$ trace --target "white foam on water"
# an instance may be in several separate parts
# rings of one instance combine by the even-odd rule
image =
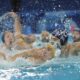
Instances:
[[[36,73],[32,72],[34,73],[30,72],[28,72],[27,71],[26,76],[30,77],[29,76],[33,77],[34,76],[44,76],[49,74],[47,73]]]
[[[33,65],[31,64],[24,59],[23,58],[19,58],[17,59],[13,62],[7,61],[4,60],[0,61],[0,68],[6,68],[4,69],[9,68],[14,68],[23,67],[27,67]]]
[[[46,61],[45,63],[39,66],[35,67],[27,67],[26,70],[28,71],[22,72],[26,74],[25,75],[21,75],[23,74],[21,73],[19,68],[21,61],[22,63],[24,64],[26,63],[23,63],[25,61],[23,59],[20,61],[20,60],[21,59],[15,60],[20,62],[13,62],[11,65],[13,65],[15,63],[16,63],[16,64],[18,67],[18,69],[14,68],[10,68],[6,70],[4,69],[5,70],[1,69],[0,70],[0,80],[11,80],[12,76],[18,77],[17,78],[21,76],[22,80],[23,79],[26,77],[34,77],[38,76],[41,77],[46,76],[53,72],[53,71],[52,67],[48,67],[46,70],[46,73],[42,72],[41,73],[37,72],[35,72],[37,70],[37,68],[42,68],[40,67],[47,66],[53,64],[53,65],[57,64],[61,64],[66,63],[64,64],[69,63],[79,63],[80,61],[79,57],[71,57],[67,58],[55,58],[51,60]],[[74,65],[77,69],[79,67],[80,68],[79,66],[80,64],[78,65],[74,64]],[[30,73],[29,70],[31,70],[34,70],[34,72],[33,71],[32,72],[30,71]],[[9,63],[8,66],[9,68]],[[69,67],[71,66],[66,66]],[[22,60],[23,60],[23,62],[22,62]],[[6,64],[6,63],[5,62],[5,64]]]
[[[5,70],[1,69],[3,70],[0,69],[0,80],[10,80],[14,73],[18,73],[19,71],[19,69],[15,69],[11,68],[12,69]]]

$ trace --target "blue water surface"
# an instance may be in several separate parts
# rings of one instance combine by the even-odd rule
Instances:
[[[0,69],[0,80],[80,80],[80,68],[79,57],[78,59],[74,58],[69,58],[67,59],[54,59],[43,64],[39,66],[35,67],[30,67],[24,66],[26,67],[12,68],[4,69]]]

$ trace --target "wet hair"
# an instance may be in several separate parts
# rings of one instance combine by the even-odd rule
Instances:
[[[6,32],[5,31],[2,35],[2,42],[5,43],[5,36]]]

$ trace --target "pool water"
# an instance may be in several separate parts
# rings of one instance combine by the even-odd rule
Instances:
[[[26,63],[25,60],[19,60],[15,62],[11,63],[10,62],[2,61],[0,59],[0,80],[80,80],[80,56],[70,56],[72,57],[64,58],[55,58],[51,60],[47,61],[44,63],[38,66],[31,66],[31,65]],[[39,23],[38,22],[37,27],[39,26],[39,29],[37,29],[38,33],[45,29],[45,25],[47,25],[47,22],[49,26],[49,27],[53,25],[54,22],[55,25],[59,23],[58,22],[57,17],[53,17],[56,15],[59,15],[55,13],[54,14],[52,13],[47,13],[47,15],[44,15],[46,16],[42,19],[41,23]],[[8,26],[12,27],[10,26],[14,24],[12,23],[15,21],[10,22],[10,19],[9,21],[11,24],[9,24],[7,20],[4,17],[4,21],[1,17],[0,22],[1,22],[0,27],[1,25],[3,29],[4,28],[4,29],[8,27]],[[22,31],[26,34],[31,33],[31,30],[29,26],[29,29],[26,25],[26,29],[25,27],[24,25],[25,30]],[[69,27],[67,24],[74,24],[75,27],[75,22],[71,20],[66,20],[71,22],[68,23],[68,21],[64,26],[68,27],[67,28],[68,31]],[[59,12],[60,16],[61,14],[63,17],[61,20],[64,20],[65,18],[66,13],[65,15],[64,13],[64,16],[63,15],[62,13],[63,13],[62,11],[60,14]],[[72,41],[72,39],[70,35],[68,42],[69,41],[68,43],[71,43]],[[49,20],[49,22],[46,21],[42,26],[42,22],[45,20],[43,19],[48,20]],[[0,37],[0,43],[1,41],[1,35]],[[62,24],[60,27],[61,29]],[[54,27],[57,28],[57,26]],[[50,17],[51,15],[51,19]],[[26,23],[25,21],[24,23]],[[5,26],[5,28],[3,27]],[[49,23],[50,22],[52,23]]]
[[[0,80],[80,80],[80,61],[79,57],[70,57],[68,58],[56,58],[46,62],[43,64],[39,66],[33,67],[29,66],[27,67],[28,66],[24,67],[12,68],[4,68],[0,69]]]

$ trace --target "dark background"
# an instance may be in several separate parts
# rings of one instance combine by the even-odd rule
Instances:
[[[0,0],[0,12],[3,13],[1,12],[11,11],[13,9],[15,11],[24,11],[22,12],[26,11],[24,12],[35,11],[41,11],[39,10],[46,11],[52,11],[57,10],[55,11],[68,10],[80,10],[80,0]]]
[[[47,16],[44,16],[48,13],[49,14],[48,17],[48,21],[50,21],[51,18],[49,19],[50,14],[51,16],[50,12],[54,12],[53,13],[56,11],[57,13],[62,11],[65,12],[66,15],[65,18],[71,18],[75,21],[79,28],[80,26],[80,0],[0,0],[0,16],[7,12],[13,11],[15,12],[20,16],[22,25],[23,25],[23,30],[24,28],[23,32],[25,33],[26,32],[27,34],[27,31],[32,32],[38,32],[36,31],[40,29],[37,29],[38,26],[42,24],[42,23],[38,25],[38,22],[46,18]],[[47,25],[47,29],[50,30],[52,30],[53,26],[54,28],[54,23],[52,22],[51,24],[48,22],[46,22],[50,24],[50,25],[52,24],[53,25],[52,28],[48,25]],[[62,27],[62,23],[59,21],[58,21],[61,26],[59,27]],[[54,14],[53,21],[55,17],[55,16]],[[62,14],[61,12],[60,14]],[[1,28],[3,28],[2,26]],[[41,26],[40,27],[41,29]]]

